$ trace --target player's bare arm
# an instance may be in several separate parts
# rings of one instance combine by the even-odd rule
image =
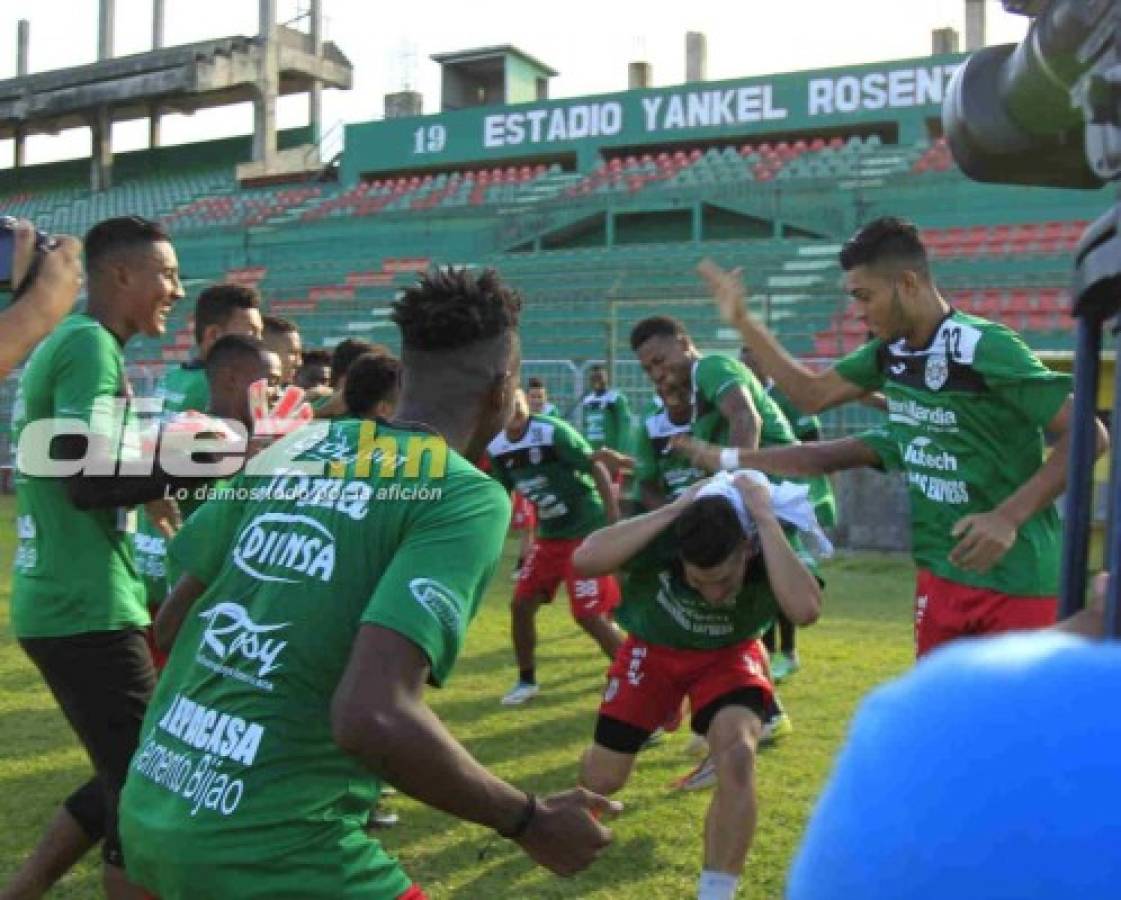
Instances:
[[[826,474],[846,469],[865,467],[880,468],[881,461],[870,445],[851,437],[828,441],[778,446],[749,451],[740,449],[737,467],[755,469],[770,475],[794,477],[804,477]],[[715,472],[723,467],[721,458],[724,448],[698,440],[688,435],[677,435],[670,441],[674,451],[687,456],[694,465]]]
[[[181,627],[195,602],[205,593],[207,585],[190,574],[184,574],[170,592],[165,600],[161,605],[153,623],[153,634],[157,647],[162,651],[166,652],[170,650]]]
[[[614,492],[611,477],[605,465],[597,461],[593,461],[591,472],[598,493],[603,503],[606,518],[609,523],[617,522],[621,518],[618,502]]]
[[[800,626],[812,625],[820,615],[822,598],[821,587],[817,579],[797,555],[773,512],[769,490],[749,477],[737,476],[734,483],[757,526],[761,548],[766,565],[768,580],[776,600],[783,611],[791,621]]]
[[[587,536],[573,554],[572,563],[578,573],[584,577],[594,577],[615,572],[651,542],[675,520],[703,486],[708,483],[708,479],[693,484],[671,503],[639,516],[623,520],[598,530]]]
[[[992,568],[1014,544],[1020,527],[1034,515],[1052,503],[1065,490],[1070,446],[1070,430],[1073,411],[1073,399],[1069,397],[1045,429],[1056,441],[1052,452],[1038,471],[1002,503],[990,512],[965,516],[954,525],[952,535],[960,540],[950,553],[950,561],[963,569],[984,572]],[[1109,435],[1102,422],[1096,421],[1096,457],[1100,457],[1109,447]]]
[[[737,387],[728,391],[719,401],[719,408],[722,415],[729,423],[729,442],[731,446],[750,449],[756,449],[759,445],[761,430],[761,418],[746,389],[742,387]]]
[[[418,646],[399,633],[379,626],[361,626],[348,664],[334,696],[331,709],[332,731],[339,746],[405,793],[444,812],[506,834],[516,832],[527,814],[530,822],[515,842],[536,862],[559,875],[571,875],[586,868],[612,840],[612,834],[592,816],[621,811],[621,805],[580,788],[535,800],[525,793],[491,774],[458,743],[424,701],[423,694],[429,675],[429,662]]]
[[[793,404],[805,414],[815,414],[863,396],[865,390],[847,381],[832,369],[817,374],[801,364],[784,349],[774,336],[748,309],[742,269],[725,270],[707,257],[698,265],[697,270],[713,297],[722,320],[739,331],[742,341]]]

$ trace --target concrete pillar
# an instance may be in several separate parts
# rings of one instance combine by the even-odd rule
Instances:
[[[628,66],[628,90],[643,89],[651,87],[652,77],[652,68],[650,63],[646,62],[631,62]]]
[[[108,190],[112,185],[112,166],[111,133],[112,120],[109,106],[101,106],[91,124],[91,189],[95,191]]]
[[[322,137],[322,85],[318,79],[313,79],[309,96],[309,123],[311,130],[311,143],[318,145]],[[313,46],[313,52],[317,59],[322,55],[322,15],[321,0],[311,0],[309,13],[310,17],[310,34]]]
[[[955,29],[948,27],[937,29],[932,31],[932,55],[938,55],[951,54],[959,52],[960,43],[959,40],[959,34]]]
[[[17,26],[17,76],[24,76],[28,74],[29,68],[29,20],[20,19]],[[22,128],[17,128],[14,137],[14,165],[17,169],[25,164],[25,137]]]
[[[384,95],[384,119],[402,118],[418,116],[423,114],[423,98],[420,92],[406,90]]]
[[[279,87],[279,50],[276,38],[276,0],[259,0],[259,22],[260,60],[257,82],[257,96],[254,102],[254,129],[253,158],[255,162],[263,163],[267,169],[271,167],[277,151],[276,106]]]
[[[114,53],[115,13],[115,0],[100,0],[99,15],[98,48],[98,61],[111,58]]]
[[[707,80],[707,41],[704,34],[697,32],[686,32],[686,82],[700,82]]]
[[[156,50],[164,48],[165,36],[165,0],[153,0],[152,50]],[[149,125],[149,147],[155,148],[161,145],[161,118],[159,104],[153,103],[150,108]]]
[[[965,50],[970,53],[983,48],[986,43],[986,31],[985,0],[965,0]]]

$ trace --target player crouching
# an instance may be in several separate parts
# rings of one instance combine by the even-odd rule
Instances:
[[[596,531],[585,539],[572,558],[575,567],[585,578],[622,569],[627,574],[617,619],[630,635],[613,660],[592,743],[582,759],[581,784],[606,795],[624,787],[643,742],[689,697],[693,730],[707,738],[716,771],[716,789],[705,820],[704,863],[698,890],[700,900],[732,899],[752,841],[757,815],[754,776],[756,750],[766,721],[776,712],[773,688],[767,676],[765,651],[758,638],[771,625],[778,607],[797,625],[812,625],[821,611],[821,583],[797,533],[781,524],[789,521],[819,533],[803,486],[771,486],[757,473],[740,472],[696,484],[667,506]]]

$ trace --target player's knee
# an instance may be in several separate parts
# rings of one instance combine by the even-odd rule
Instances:
[[[604,759],[594,744],[586,750],[582,758],[580,782],[582,786],[595,793],[602,795],[610,795],[619,791],[625,786],[629,773],[629,768]]]
[[[756,751],[754,743],[748,734],[741,734],[721,745],[715,756],[718,788],[723,791],[740,792],[747,790],[753,781],[753,772],[755,767]]]

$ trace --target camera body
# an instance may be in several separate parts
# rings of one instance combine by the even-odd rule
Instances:
[[[1028,36],[1018,45],[984,48],[957,70],[943,105],[943,128],[953,156],[968,178],[985,182],[1087,189],[1121,181],[1121,0],[1004,0],[1005,10],[1032,17]],[[1064,518],[1060,618],[1066,619],[1083,607],[1086,593],[1096,448],[1097,404],[1103,346],[1110,331],[1121,354],[1121,201],[1110,208],[1082,234],[1073,263],[1071,314],[1075,322],[1074,394]],[[1105,634],[1121,640],[1121,446],[1115,429],[1121,421],[1121,368],[1115,374],[1112,453],[1104,564],[1111,574],[1106,591]]]
[[[34,254],[31,264],[20,284],[13,284],[13,277],[15,262],[15,232],[16,220],[3,215],[0,219],[0,291],[18,294],[33,280],[38,268],[40,256],[54,248],[55,243],[51,236],[42,231],[36,231]]]
[[[1120,0],[1057,0],[1015,3],[1006,0],[1005,9],[1033,16],[1028,36],[1019,44],[987,47],[972,55],[955,73],[943,106],[943,129],[955,159],[967,177],[982,182],[1092,189],[1121,177],[1121,6]]]

